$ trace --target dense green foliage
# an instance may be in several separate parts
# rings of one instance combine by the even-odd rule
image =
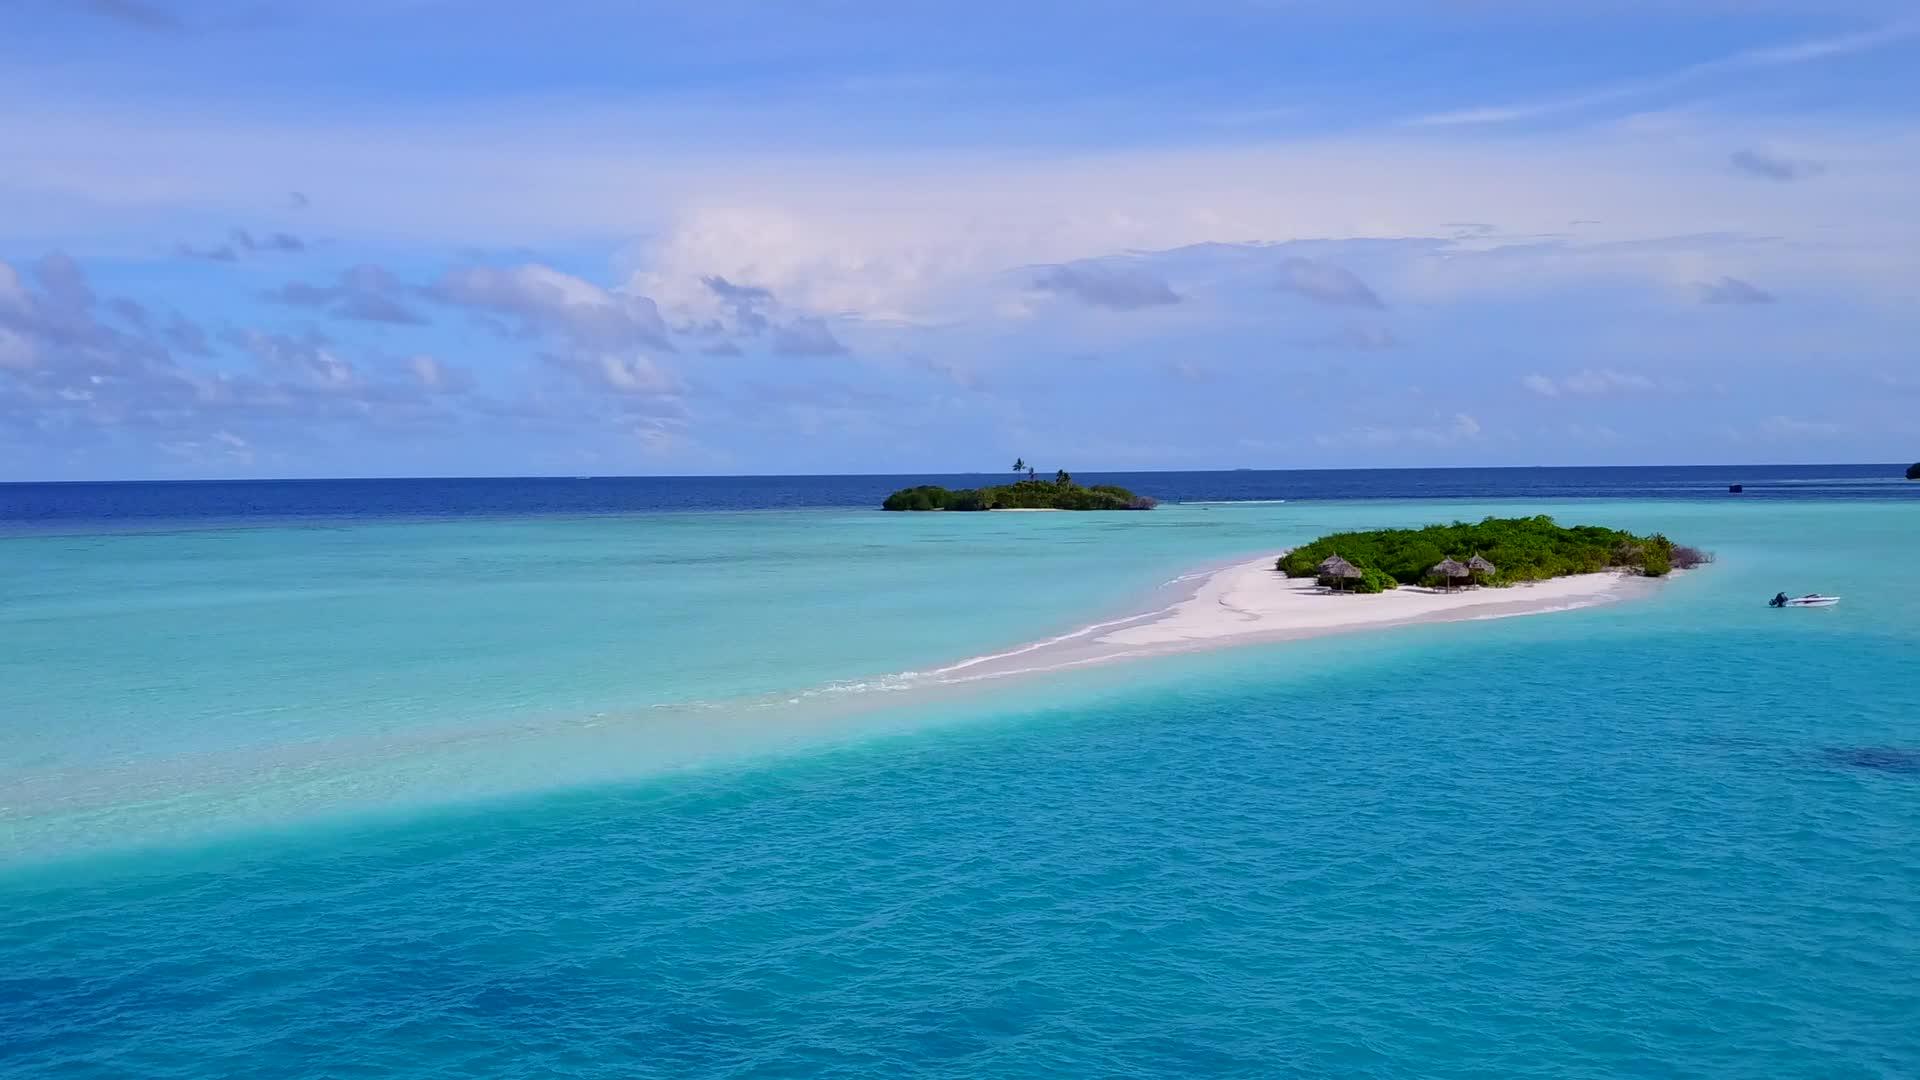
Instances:
[[[1113,485],[1081,486],[1062,473],[1061,478],[1051,481],[1028,479],[1011,484],[971,489],[950,490],[934,485],[924,485],[896,491],[885,499],[883,509],[893,511],[917,511],[940,510],[967,511],[1018,508],[1074,510],[1141,510],[1154,508],[1155,501]]]
[[[1906,471],[1905,475],[1907,480],[1920,480],[1920,461],[1909,466]]]
[[[1383,575],[1402,585],[1429,581],[1431,568],[1448,557],[1463,561],[1479,554],[1496,566],[1495,576],[1483,583],[1500,585],[1615,569],[1631,569],[1650,576],[1663,576],[1672,569],[1676,548],[1664,535],[1639,536],[1623,531],[1594,526],[1564,527],[1545,515],[1526,518],[1487,518],[1480,522],[1333,534],[1291,551],[1277,560],[1276,568],[1293,577],[1316,576],[1318,564],[1336,553],[1367,574]],[[1359,591],[1380,591],[1365,578],[1346,585]],[[1708,557],[1696,552],[1695,565]]]
[[[887,497],[882,508],[891,511],[976,510],[985,509],[978,491],[954,491],[935,485],[922,485],[896,491]]]
[[[1370,594],[1380,593],[1398,587],[1398,581],[1389,574],[1373,568],[1362,568],[1362,577],[1357,580],[1347,580],[1341,586],[1357,593]]]

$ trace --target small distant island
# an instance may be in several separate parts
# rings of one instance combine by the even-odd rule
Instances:
[[[1156,500],[1114,485],[1079,486],[1065,469],[1057,472],[1051,481],[1039,479],[1037,471],[1018,459],[1012,469],[1024,477],[1010,484],[956,490],[934,485],[922,485],[894,491],[881,506],[886,511],[952,511],[1041,510],[1087,511],[1150,510],[1157,505]]]
[[[1463,583],[1499,586],[1607,571],[1630,571],[1654,578],[1711,561],[1711,555],[1656,534],[1645,536],[1598,526],[1561,526],[1547,515],[1522,518],[1487,518],[1479,522],[1341,533],[1323,537],[1280,556],[1274,568],[1293,578],[1315,577],[1327,585],[1363,593],[1378,593],[1404,585],[1423,584],[1449,586]]]
[[[1920,462],[1916,462],[1907,468],[1905,474],[1906,479],[1911,480],[1920,480]]]

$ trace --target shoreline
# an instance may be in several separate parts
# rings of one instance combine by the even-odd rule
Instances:
[[[1070,632],[907,676],[938,683],[962,683],[1150,657],[1435,623],[1507,618],[1592,607],[1652,593],[1660,580],[1614,572],[1577,575],[1500,588],[1462,588],[1451,592],[1410,585],[1379,594],[1337,594],[1322,589],[1310,578],[1289,578],[1275,569],[1273,555],[1256,560],[1182,574],[1161,587],[1162,606],[1084,626]]]

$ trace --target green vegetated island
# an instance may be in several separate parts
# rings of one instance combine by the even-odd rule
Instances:
[[[1279,557],[1275,568],[1291,577],[1315,577],[1327,586],[1375,594],[1402,585],[1478,584],[1500,586],[1603,571],[1626,571],[1656,577],[1711,561],[1711,555],[1656,534],[1645,536],[1598,526],[1562,526],[1546,515],[1521,518],[1487,518],[1479,522],[1341,533],[1325,536]]]
[[[986,511],[1000,509],[1064,510],[1077,511],[1147,510],[1155,508],[1157,501],[1114,485],[1083,486],[1075,483],[1069,473],[1061,469],[1052,480],[1043,480],[1022,461],[1015,464],[1014,472],[1025,476],[1010,484],[956,490],[934,485],[923,485],[897,490],[885,499],[882,509],[890,511]]]

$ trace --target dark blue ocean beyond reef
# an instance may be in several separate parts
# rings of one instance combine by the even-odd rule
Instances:
[[[416,481],[0,487],[8,534],[0,539],[0,1077],[1472,1077],[1920,1077],[1920,738],[1920,489],[1881,465],[1825,468],[1101,475],[1176,502],[1155,514],[888,515],[869,509],[895,478]],[[1331,529],[1498,513],[1535,512],[1668,535],[1716,551],[1720,561],[1632,601],[1576,611],[1274,644],[1010,680],[948,695],[899,691],[885,677],[1081,626],[1185,570],[1276,549]],[[1819,589],[1844,595],[1836,609],[1775,611],[1766,596]]]
[[[112,523],[410,518],[877,507],[891,490],[923,482],[963,488],[1004,480],[999,474],[855,476],[485,478],[53,483],[0,484],[0,528]],[[1392,499],[1693,499],[1727,494],[1730,485],[1741,484],[1745,499],[1878,499],[1920,496],[1920,485],[1903,481],[1903,465],[1809,465],[1113,472],[1075,474],[1082,483],[1115,483],[1169,502],[1288,500],[1293,501]]]

